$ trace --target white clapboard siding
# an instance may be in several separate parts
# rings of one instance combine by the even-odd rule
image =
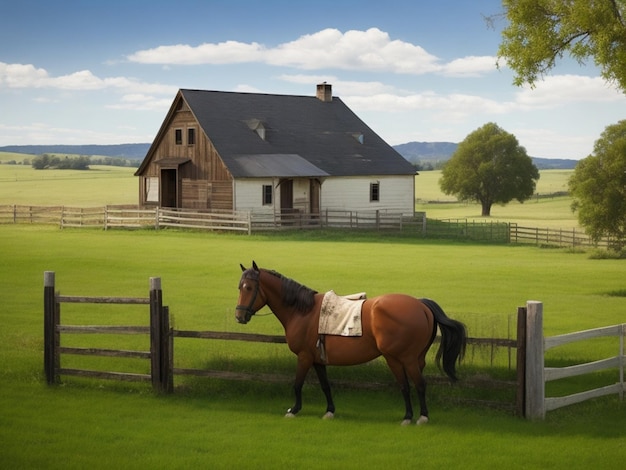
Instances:
[[[320,192],[320,210],[329,209],[351,211],[388,211],[412,216],[414,212],[414,184],[415,180],[413,175],[398,176],[337,177],[328,177],[323,179]],[[255,213],[272,213],[280,211],[280,187],[276,178],[235,179],[235,197],[234,206],[236,211],[251,211]],[[300,209],[306,212],[309,205],[309,179],[294,179],[293,187],[294,209]],[[272,205],[262,205],[262,189],[263,185],[271,185],[274,189]],[[370,187],[371,183],[379,183],[379,201],[370,201]]]
[[[406,215],[413,215],[415,203],[414,198],[414,176],[403,176],[336,177],[327,178],[322,185],[321,194],[321,209],[329,209],[355,211],[387,211],[400,212]],[[379,189],[380,201],[370,202],[370,183],[379,183]]]

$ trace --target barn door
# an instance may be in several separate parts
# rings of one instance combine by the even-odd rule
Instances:
[[[280,192],[281,208],[281,224],[288,224],[292,223],[294,215],[293,204],[293,180],[289,179],[279,181]]]
[[[161,169],[160,186],[160,202],[161,207],[165,207],[178,208],[178,186],[177,182],[178,178],[178,173],[177,169]]]
[[[310,188],[309,192],[310,196],[310,213],[312,217],[318,217],[320,210],[320,181],[316,179],[310,179]]]
[[[288,213],[292,212],[293,208],[293,180],[282,180],[280,183],[281,205],[281,213]]]

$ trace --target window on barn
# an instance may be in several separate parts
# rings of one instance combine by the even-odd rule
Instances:
[[[182,145],[182,129],[175,129],[175,144],[178,145]]]
[[[188,131],[187,140],[187,144],[190,145],[195,145],[195,128],[189,128]]]
[[[380,200],[380,183],[378,182],[373,182],[371,183],[370,184],[370,202],[379,202]]]
[[[145,198],[146,202],[154,202],[159,203],[159,181],[158,177],[146,177],[145,180]]]
[[[263,185],[262,192],[262,204],[265,205],[272,205],[273,195],[273,189],[272,185]]]

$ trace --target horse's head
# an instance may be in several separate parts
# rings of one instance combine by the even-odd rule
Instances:
[[[266,304],[260,285],[260,271],[254,260],[252,268],[247,269],[242,265],[240,265],[243,272],[239,284],[239,297],[235,312],[235,316],[238,322],[244,324],[248,323],[253,315]]]

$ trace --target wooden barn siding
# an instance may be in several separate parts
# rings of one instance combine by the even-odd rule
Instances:
[[[385,210],[393,212],[401,212],[406,215],[414,215],[414,175],[407,176],[388,176],[327,178],[322,184],[321,193],[321,209],[334,209],[360,211]],[[374,182],[380,182],[380,202],[370,202],[370,184]]]
[[[192,161],[180,166],[178,176],[182,196],[181,204],[183,208],[222,210],[233,210],[232,178],[211,142],[201,129],[191,112],[185,107],[181,110],[177,111],[158,145],[151,162],[142,176],[139,186],[141,204],[145,203],[145,182],[144,177],[159,177],[159,167],[155,162],[167,158],[188,158]],[[195,145],[187,145],[187,132],[189,128],[195,128],[196,140]],[[175,141],[175,129],[183,129],[183,145],[177,145]]]

